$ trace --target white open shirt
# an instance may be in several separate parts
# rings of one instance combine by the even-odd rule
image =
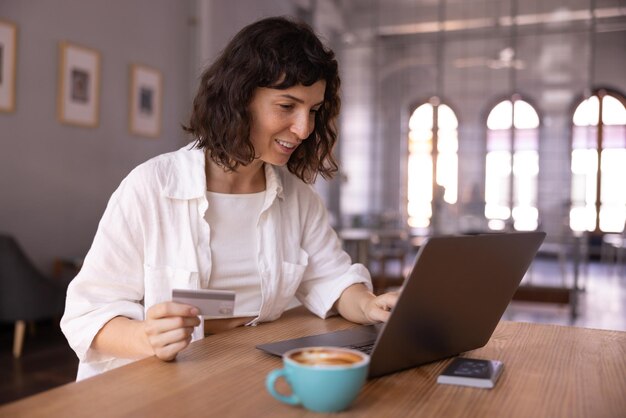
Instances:
[[[77,381],[133,361],[101,355],[90,348],[93,339],[105,323],[118,315],[143,321],[146,309],[157,303],[171,300],[172,288],[206,289],[211,270],[210,225],[203,219],[208,203],[205,195],[206,185],[203,151],[186,146],[177,151],[156,157],[137,167],[125,178],[110,199],[82,268],[68,288],[65,312],[60,325],[80,361]],[[310,311],[323,318],[329,315],[333,305],[346,287],[356,283],[363,283],[371,289],[370,274],[362,264],[351,264],[350,258],[342,249],[340,241],[328,222],[326,208],[317,193],[285,168],[265,164],[266,195],[257,228],[259,273],[261,278],[261,306],[259,314],[250,324],[278,319],[294,296]],[[203,338],[203,323],[193,333],[194,341]]]

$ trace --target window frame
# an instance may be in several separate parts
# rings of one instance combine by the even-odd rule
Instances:
[[[457,134],[456,140],[457,144],[456,157],[457,155],[456,192],[456,200],[458,203],[459,193],[459,154],[460,142],[459,132],[462,124],[462,120],[458,113],[457,108],[448,98],[442,98],[438,96],[428,96],[411,102],[407,107],[406,132],[404,136],[406,155],[403,157],[405,162],[406,172],[404,175],[405,181],[404,189],[406,194],[405,201],[403,206],[406,213],[406,218],[407,226],[414,231],[423,232],[433,228],[434,211],[433,207],[435,203],[436,165],[433,158],[433,153],[437,150],[432,146],[430,154],[432,175],[430,189],[432,194],[430,202],[431,206],[431,211],[428,226],[423,227],[419,226],[413,226],[410,224],[411,216],[409,212],[409,184],[410,186],[409,178],[410,174],[409,159],[411,156],[409,138],[411,132],[410,123],[411,118],[414,112],[422,105],[429,104],[433,107],[443,105],[447,106],[453,113],[457,122],[456,130]],[[431,130],[432,140],[432,145],[434,145],[434,139],[437,135],[435,128],[439,129],[435,114],[438,118],[438,113],[433,111],[433,122]],[[439,157],[439,151],[435,154]]]
[[[536,142],[537,140],[537,163],[538,169],[535,188],[536,192],[535,200],[537,217],[537,223],[534,230],[539,229],[541,216],[539,209],[539,181],[541,162],[541,157],[540,152],[543,135],[542,136],[543,121],[544,117],[540,108],[532,98],[522,93],[516,93],[507,95],[501,95],[488,102],[483,114],[484,140],[484,180],[483,184],[485,188],[485,211],[484,215],[488,222],[489,229],[493,230],[519,230],[515,227],[513,213],[515,208],[516,196],[515,191],[517,182],[514,172],[515,140],[511,140],[515,134],[511,134],[512,130],[536,129],[537,133]],[[508,178],[509,182],[509,189],[507,199],[508,217],[502,220],[488,217],[487,214],[488,209],[487,200],[487,187],[488,177],[487,162],[489,150],[488,140],[490,129],[487,124],[490,114],[500,103],[505,101],[509,101],[513,103],[513,107],[515,101],[522,101],[529,105],[537,115],[538,123],[535,128],[515,128],[515,121],[513,116],[511,122],[511,127],[503,130],[509,131],[509,138],[506,151],[510,154],[509,169],[511,173]],[[521,230],[530,230],[526,228]]]
[[[598,108],[598,119],[595,125],[587,125],[594,127],[596,131],[595,148],[586,148],[593,149],[596,153],[597,174],[596,178],[594,210],[595,212],[595,225],[593,229],[586,228],[584,231],[590,232],[594,234],[601,234],[608,233],[600,228],[602,213],[602,168],[601,170],[604,133],[604,124],[601,111]],[[570,162],[573,157],[574,145],[575,128],[585,126],[583,125],[574,125],[574,116],[578,108],[584,101],[589,99],[594,96],[598,97],[600,106],[604,96],[608,95],[616,99],[626,108],[626,95],[620,91],[606,86],[598,86],[585,94],[581,94],[572,101],[569,114],[570,118],[569,152]],[[573,196],[574,188],[571,180],[570,182],[570,219],[569,226],[570,230],[575,231],[583,232],[583,230],[575,229],[572,224],[571,217],[571,212],[579,206],[574,206]],[[574,173],[570,164],[570,174],[573,178]]]

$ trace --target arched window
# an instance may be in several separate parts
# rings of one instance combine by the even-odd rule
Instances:
[[[622,232],[626,219],[626,99],[616,94],[600,90],[592,96],[582,101],[576,108],[573,118],[573,132],[571,165],[572,175],[570,226],[574,231]]]
[[[438,103],[438,100],[432,100],[431,103],[424,103],[414,110],[409,120],[408,194],[408,222],[410,227],[417,228],[426,228],[430,226],[432,214],[433,194],[433,174],[436,170],[436,183],[443,188],[443,201],[449,204],[456,204],[458,193],[458,120],[453,110],[447,105]]]
[[[487,119],[487,153],[486,157],[485,214],[491,229],[501,230],[511,223],[516,230],[535,230],[538,225],[537,194],[537,178],[539,169],[538,158],[538,135],[539,117],[534,108],[527,102],[514,97],[514,101],[504,100],[497,104],[490,112]]]

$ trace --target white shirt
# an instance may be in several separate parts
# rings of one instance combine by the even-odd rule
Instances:
[[[143,321],[147,309],[157,303],[171,300],[172,288],[206,289],[211,273],[210,226],[204,219],[208,204],[205,194],[206,186],[203,151],[188,146],[177,151],[156,157],[137,167],[125,178],[111,197],[81,271],[68,287],[65,313],[61,321],[61,328],[80,360],[77,379],[82,379],[133,361],[104,355],[90,349],[93,338],[106,322],[119,315]],[[283,168],[265,164],[266,194],[256,230],[258,253],[257,261],[261,282],[261,304],[259,314],[251,324],[278,319],[294,296],[310,311],[323,318],[329,315],[333,305],[345,288],[355,283],[364,283],[371,289],[370,275],[363,265],[351,263],[349,256],[342,250],[340,241],[328,222],[323,202],[313,189]],[[193,333],[194,341],[203,338],[203,323]]]
[[[211,227],[210,243],[212,264],[211,275],[209,279],[209,288],[221,290],[234,290],[236,294],[234,313],[233,317],[250,317],[258,315],[261,303],[261,297],[260,276],[257,261],[258,249],[256,235],[258,221],[265,198],[265,191],[257,193],[243,194],[226,194],[207,191],[206,195],[209,203],[205,218]]]

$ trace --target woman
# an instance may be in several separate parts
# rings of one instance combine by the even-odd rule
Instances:
[[[193,340],[229,328],[276,320],[295,297],[313,313],[323,318],[336,312],[349,320],[360,323],[385,321],[398,296],[392,293],[374,297],[368,271],[360,264],[353,265],[327,220],[325,205],[309,184],[319,174],[329,178],[338,168],[331,154],[337,136],[334,125],[339,109],[337,60],[306,25],[283,18],[268,18],[247,26],[237,34],[210,68],[203,75],[189,124],[185,128],[196,140],[193,145],[155,158],[134,169],[112,195],[82,269],[69,287],[62,329],[80,360],[78,380],[150,355],[170,361]],[[236,306],[232,319],[202,319],[194,306],[171,302],[173,288],[236,290]]]

